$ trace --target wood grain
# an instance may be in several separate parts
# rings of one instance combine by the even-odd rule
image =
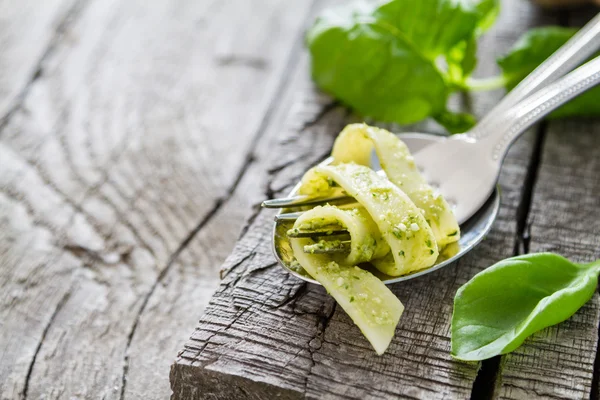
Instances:
[[[70,20],[75,17],[82,7],[81,1],[73,0],[50,0],[41,2],[34,0],[23,0],[18,2],[4,1],[0,3],[0,127],[4,125],[8,114],[12,113],[19,107],[21,99],[29,84],[42,72],[39,68],[41,62],[52,50],[55,44],[60,41],[63,33]]]
[[[596,175],[600,169],[595,152],[599,148],[597,120],[579,120],[553,121],[544,126],[545,132],[539,163],[535,168],[535,184],[532,189],[532,199],[526,222],[524,237],[525,251],[533,252],[550,251],[558,253],[579,262],[600,258],[600,224],[593,218],[598,208],[594,191],[600,184]],[[598,329],[600,322],[600,301],[597,295],[571,318],[560,324],[541,331],[534,335],[519,349],[502,360],[498,398],[519,399],[536,397],[551,398],[594,398],[594,366],[597,357]],[[583,26],[598,10],[582,8],[582,9],[561,13],[560,22],[575,26]]]
[[[306,55],[302,53],[302,33],[311,10],[343,0],[284,2],[275,0],[191,1],[92,0],[0,1],[0,317],[0,399],[58,398],[165,398],[168,394],[168,365],[216,290],[198,327],[171,368],[173,398],[392,398],[469,398],[479,365],[453,362],[449,356],[449,319],[454,290],[479,270],[512,253],[524,177],[529,166],[534,134],[522,139],[511,152],[501,179],[503,194],[501,216],[486,241],[460,263],[422,279],[392,288],[408,308],[387,355],[377,358],[349,319],[321,289],[286,276],[274,263],[269,247],[271,213],[256,208],[261,199],[284,194],[306,169],[326,154],[337,131],[357,117],[315,90],[308,77]],[[598,166],[592,150],[598,146],[593,122],[551,124],[546,139],[530,220],[532,227],[531,251],[553,249],[580,261],[598,257],[598,224],[593,221]],[[590,396],[600,308],[598,297],[566,323],[540,333],[504,362],[498,395],[508,398],[543,397],[578,398]],[[497,26],[480,41],[480,77],[496,73],[494,61],[527,27],[554,20],[552,14],[538,11],[529,2],[506,0]],[[487,111],[501,93],[476,95],[472,102],[478,116]],[[222,268],[223,281],[218,285],[217,271],[241,229],[241,239]],[[582,199],[580,205],[567,204],[566,186]],[[573,218],[578,232],[564,228],[567,218]],[[434,123],[404,129],[438,130]]]
[[[202,318],[200,324],[172,369],[172,383],[176,398],[241,398],[245,396],[260,398],[275,392],[292,398],[329,396],[333,398],[360,398],[399,395],[418,397],[468,397],[478,366],[453,362],[449,356],[449,319],[454,291],[477,271],[495,261],[502,252],[511,252],[515,225],[510,216],[515,207],[505,203],[498,227],[478,250],[455,266],[402,286],[394,286],[394,291],[404,302],[408,310],[386,356],[377,357],[345,314],[335,309],[333,302],[320,288],[304,284],[282,272],[273,262],[269,244],[271,215],[267,212],[260,213],[225,265],[225,278]],[[503,179],[504,193],[518,192],[520,180],[516,173],[524,173],[530,143],[522,142],[511,156],[515,174]],[[285,168],[290,180],[274,177],[272,187],[289,187],[310,162],[298,161]],[[312,128],[320,130],[332,125],[337,129],[347,121],[336,110]],[[304,137],[316,136],[305,130],[289,138],[294,144],[302,144]]]
[[[8,149],[0,145],[1,174],[0,181],[0,271],[0,329],[3,333],[0,348],[0,398],[5,399],[21,398],[27,391],[27,381],[41,341],[46,333],[45,328],[53,319],[66,300],[66,291],[52,284],[46,298],[26,294],[48,278],[45,269],[48,264],[56,262],[55,272],[62,275],[69,273],[77,263],[69,254],[57,250],[48,244],[51,234],[32,219],[28,212],[28,205],[22,202],[20,196],[5,187],[6,181],[15,178],[34,186],[39,184],[31,172],[31,168]],[[30,83],[41,73],[40,62],[49,54],[73,16],[79,12],[82,6],[74,1],[52,0],[42,2],[25,0],[17,2],[0,2],[0,134],[12,114],[17,112]],[[49,204],[56,204],[57,199],[42,188],[36,192],[42,195]],[[68,218],[72,210],[65,210],[59,218]],[[53,307],[46,310],[40,310],[45,301]],[[20,318],[14,318],[14,314],[20,314]],[[29,193],[37,191],[32,187]]]
[[[183,258],[177,265],[173,260],[220,208],[245,170],[254,141],[261,135],[261,122],[274,101],[310,5],[307,1],[291,5],[272,0],[220,2],[104,1],[90,1],[66,27],[38,68],[42,71],[28,86],[21,105],[11,114],[1,132],[0,213],[2,222],[0,319],[11,335],[0,337],[0,390],[3,398],[134,398],[163,397],[168,394],[168,364],[196,315],[174,313],[164,322],[171,330],[155,337],[161,324],[151,329],[140,314],[155,303],[148,299],[159,290],[168,271],[181,265],[198,280],[207,277],[203,295],[192,298],[200,302],[210,290],[220,259],[244,222],[242,217],[222,226],[224,240],[202,259]],[[142,338],[151,343],[146,350],[130,354],[139,326],[152,332]],[[128,373],[138,378],[130,383]]]
[[[228,398],[265,398],[277,396],[284,398],[385,398],[397,396],[409,398],[469,398],[479,365],[454,362],[449,355],[449,324],[453,297],[456,289],[478,271],[498,260],[512,254],[516,230],[515,214],[530,156],[532,135],[519,142],[511,152],[501,179],[503,197],[501,215],[488,239],[471,254],[453,266],[417,280],[394,286],[393,290],[405,304],[407,309],[388,352],[378,358],[345,313],[339,309],[320,287],[305,284],[279,270],[270,252],[271,211],[259,211],[224,266],[224,278],[194,333],[180,354],[171,371],[173,399]],[[264,178],[267,195],[284,195],[308,167],[327,154],[334,136],[344,124],[355,119],[314,91],[307,75],[306,59],[302,59],[294,82],[281,106],[282,118],[276,118],[277,137],[259,146],[265,156],[257,158],[256,165],[270,165]],[[502,29],[490,33],[491,37],[513,40],[525,28],[506,21]],[[488,109],[495,98],[488,98]],[[326,149],[321,154],[314,149]]]
[[[552,251],[578,262],[588,262],[600,258],[600,222],[597,218],[600,162],[596,154],[600,148],[600,134],[597,124],[590,120],[551,122],[546,135],[529,219],[530,229],[530,252]],[[593,299],[567,321],[534,334],[524,345],[505,358],[502,370],[501,398],[520,399],[535,397],[556,398],[589,398],[591,394],[594,364],[597,351],[598,329],[600,322],[600,300],[597,293]]]

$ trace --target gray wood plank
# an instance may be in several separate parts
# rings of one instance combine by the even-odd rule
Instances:
[[[305,284],[287,275],[274,264],[269,245],[271,213],[260,213],[225,265],[225,277],[195,332],[172,369],[172,383],[176,398],[235,398],[245,396],[260,398],[271,392],[299,398],[307,394],[310,398],[326,395],[337,398],[384,397],[395,394],[420,397],[468,397],[478,366],[453,362],[449,356],[449,319],[455,290],[476,272],[501,257],[498,253],[511,252],[515,225],[512,219],[516,206],[507,199],[517,200],[522,176],[526,167],[530,142],[522,142],[511,156],[512,174],[503,178],[503,188],[506,195],[502,218],[489,238],[474,254],[453,267],[414,282],[393,288],[408,308],[395,338],[386,356],[377,357],[345,314],[335,309],[332,300],[319,288]],[[272,188],[288,187],[315,159],[290,164],[283,173],[289,177],[275,177],[271,183]],[[337,109],[317,129],[337,130],[347,121]],[[310,133],[304,131],[288,138],[310,151],[313,146],[301,143]],[[296,102],[295,106],[302,115],[308,114]]]
[[[18,107],[21,96],[30,82],[41,72],[38,68],[43,57],[52,51],[53,45],[68,26],[69,19],[80,10],[81,6],[76,0],[49,0],[41,2],[36,0],[22,0],[18,1],[1,1],[0,6],[0,42],[1,46],[0,59],[0,127],[7,115]]]
[[[11,319],[1,312],[0,329],[4,337],[0,351],[0,399],[19,398],[25,389],[25,384],[38,343],[39,336],[43,336],[43,326],[52,320],[55,309],[50,309],[45,312],[38,312],[42,299],[24,295],[26,291],[33,290],[43,277],[34,274],[34,270],[42,270],[49,261],[58,263],[57,273],[65,273],[75,261],[67,254],[56,251],[47,245],[48,232],[37,226],[27,213],[27,206],[3,191],[0,196],[0,303],[4,307],[16,307],[20,302],[22,307],[32,309],[27,318]],[[53,44],[68,26],[70,18],[80,10],[81,5],[72,0],[51,0],[42,2],[24,0],[17,2],[4,1],[0,3],[0,113],[0,128],[6,123],[10,114],[18,109],[22,96],[35,75],[40,73],[40,60],[51,51]],[[15,156],[0,149],[0,156],[4,175],[16,172],[7,166]],[[65,292],[58,287],[45,300],[57,306],[63,303]],[[18,171],[21,178],[29,177],[27,165]],[[13,332],[28,332],[13,336]],[[8,281],[15,281],[15,285],[8,285]],[[55,200],[49,197],[48,202]]]
[[[168,394],[168,363],[196,315],[173,314],[166,320],[141,319],[140,314],[155,303],[147,301],[160,288],[168,270],[176,267],[173,260],[210,217],[220,209],[248,163],[247,158],[261,132],[262,119],[274,101],[295,41],[299,37],[310,2],[287,4],[274,0],[215,2],[95,0],[86,5],[41,64],[43,73],[30,84],[21,109],[13,113],[1,133],[0,210],[2,225],[0,240],[0,320],[9,335],[0,336],[0,390],[3,398],[133,398],[163,397]],[[209,286],[218,261],[245,221],[240,217],[236,223],[210,226],[220,232],[211,240],[228,239],[199,265],[188,261],[187,271]],[[154,323],[166,324],[174,329],[140,352],[131,347],[142,329],[153,332],[140,337],[148,343],[156,339]]]
[[[600,187],[598,175],[600,168],[596,154],[600,146],[597,120],[578,120],[554,121],[548,123],[528,219],[530,230],[530,252],[553,251],[579,262],[600,258],[600,224],[595,217],[598,210],[597,191]],[[499,398],[520,399],[536,397],[555,398],[593,398],[592,387],[595,360],[597,356],[598,330],[600,323],[600,300],[596,294],[592,300],[570,319],[560,324],[537,333],[515,352],[505,357],[502,363],[501,387]],[[596,9],[586,7],[563,13],[561,21],[568,19],[570,26],[581,26],[596,14]]]
[[[577,262],[587,262],[600,258],[600,222],[597,217],[598,211],[598,192],[600,188],[600,163],[596,154],[600,148],[600,131],[595,120],[571,121],[551,122],[546,136],[529,220],[531,227],[530,252],[550,251],[559,253]],[[598,327],[600,323],[600,299],[597,293],[593,299],[567,321],[534,334],[524,345],[506,357],[503,364],[500,397],[508,399],[522,399],[536,397],[577,399],[590,397],[598,339]]]
[[[469,396],[479,365],[454,362],[449,355],[449,325],[453,297],[457,288],[477,272],[512,253],[516,228],[515,215],[531,151],[532,135],[518,142],[510,154],[501,179],[503,197],[501,215],[489,237],[470,255],[453,266],[417,280],[393,287],[394,291],[405,304],[407,308],[388,353],[378,358],[343,311],[339,310],[321,288],[305,284],[282,271],[274,262],[270,249],[271,212],[263,210],[253,215],[252,223],[224,265],[224,278],[194,332],[171,369],[171,382],[174,392],[173,399],[228,398],[261,398],[279,396],[283,398],[386,398],[397,396],[420,398],[464,398]],[[355,119],[314,91],[307,75],[306,60],[302,60],[292,85],[271,128],[277,130],[277,136],[260,145],[256,165],[267,165],[263,178],[267,194],[273,196],[285,194],[306,169],[326,154],[335,135],[344,124]],[[505,14],[504,19],[488,37],[482,50],[488,58],[497,47],[507,48],[526,27],[520,24],[524,18],[513,19]],[[498,96],[479,96],[479,113],[489,108]],[[535,13],[533,9],[510,2],[516,14]]]
[[[69,297],[69,286],[73,280],[69,278],[81,263],[71,255],[57,248],[52,244],[52,234],[45,226],[40,226],[32,216],[28,205],[15,193],[4,188],[6,176],[10,174],[30,187],[28,197],[34,196],[50,205],[62,205],[51,190],[45,190],[27,165],[18,162],[17,157],[0,145],[0,157],[3,162],[0,199],[0,327],[2,333],[0,340],[0,399],[20,399],[25,397],[32,366],[37,357],[40,344],[46,334],[46,327],[54,321],[57,314]],[[62,207],[57,218],[66,223],[73,215],[73,210]],[[46,288],[43,292],[37,293],[40,287]],[[17,167],[8,171],[7,165]]]
[[[193,241],[175,261],[149,299],[148,305],[140,314],[140,324],[129,350],[130,367],[126,398],[140,398],[165,397],[171,392],[168,383],[169,368],[174,356],[183,345],[189,334],[189,330],[198,320],[219,282],[219,267],[232,249],[249,214],[263,196],[262,188],[257,180],[256,165],[253,147],[251,153],[237,172],[236,181],[229,186],[223,201],[194,237]],[[243,3],[245,10],[237,6],[236,14],[244,17],[236,29],[235,36],[246,35],[242,40],[236,40],[229,50],[232,65],[239,64],[241,59],[250,53],[250,59],[259,57],[265,49],[264,41],[271,40],[270,35],[282,35],[277,43],[271,43],[273,49],[270,56],[274,65],[264,73],[273,80],[278,79],[284,85],[288,78],[289,67],[293,66],[302,43],[303,28],[312,5],[312,1],[299,2],[293,5],[283,2],[270,1],[267,6],[250,2]],[[257,131],[262,136],[264,123],[269,120],[271,113],[270,108],[279,102],[279,88],[273,87],[269,107],[256,112],[257,122],[250,133]],[[224,118],[231,118],[231,107],[225,103],[220,107],[219,114]],[[227,164],[215,155],[212,161],[217,168],[227,168]],[[268,20],[272,33],[264,33],[265,28],[256,22]],[[240,142],[237,138],[230,141],[230,145]],[[260,88],[261,82],[253,82]],[[258,43],[250,47],[248,43]],[[235,188],[235,196],[230,192]]]

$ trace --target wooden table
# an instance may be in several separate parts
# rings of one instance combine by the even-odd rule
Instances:
[[[318,10],[342,0],[143,1],[139,0],[23,0],[0,2],[0,399],[149,399],[169,396],[169,366],[173,399],[220,398],[484,398],[599,398],[597,356],[600,303],[597,295],[570,320],[536,334],[513,354],[476,364],[454,362],[449,355],[449,322],[454,291],[474,274],[502,258],[527,251],[553,250],[579,261],[599,258],[600,129],[597,120],[545,122],[515,144],[501,176],[502,210],[491,234],[475,251],[454,266],[392,288],[407,308],[388,353],[378,358],[357,329],[320,287],[305,284],[279,269],[270,252],[271,213],[257,207],[262,198],[284,195],[308,167],[327,154],[337,131],[358,117],[316,90],[310,81],[302,34]],[[479,75],[495,74],[494,58],[504,52],[527,27],[543,24],[581,25],[594,11],[542,12],[524,0],[506,0],[497,26],[481,40]],[[494,93],[471,98],[475,114],[485,114],[502,94]]]

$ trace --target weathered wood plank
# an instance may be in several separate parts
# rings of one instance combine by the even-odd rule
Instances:
[[[516,206],[505,203],[498,227],[476,253],[456,266],[403,286],[393,288],[405,303],[408,310],[387,355],[378,358],[343,312],[336,311],[332,301],[320,288],[304,284],[287,275],[274,265],[269,242],[271,213],[261,212],[226,264],[227,274],[205,315],[172,370],[174,398],[209,397],[230,398],[250,393],[258,398],[274,391],[294,397],[317,397],[326,393],[338,397],[387,396],[400,393],[407,396],[469,396],[477,366],[453,362],[449,356],[449,319],[454,291],[473,274],[496,260],[499,252],[511,252],[515,225],[511,218]],[[524,172],[530,144],[521,142],[520,154],[511,154],[514,174],[502,180],[506,198],[518,199],[520,180],[517,174]],[[291,164],[284,173],[289,178],[275,177],[271,187],[289,187],[307,166],[317,160],[312,159]],[[312,131],[297,132],[288,139],[310,151],[313,146],[302,144],[304,136],[309,144],[325,136],[331,142],[331,136]],[[347,121],[340,110],[335,110],[314,129],[337,129]]]
[[[57,314],[68,299],[72,276],[82,264],[70,254],[59,249],[52,244],[52,232],[46,227],[39,224],[32,215],[29,203],[24,201],[21,195],[7,187],[8,177],[22,181],[28,188],[27,198],[33,198],[55,207],[58,211],[54,221],[66,224],[75,214],[69,207],[62,207],[62,201],[50,190],[46,189],[29,166],[0,144],[0,158],[3,164],[0,180],[0,257],[0,329],[2,333],[0,340],[0,399],[19,399],[25,397],[33,363],[35,362],[40,345],[47,332],[46,327],[53,322]],[[37,293],[40,287],[46,288],[43,292]]]
[[[597,121],[590,120],[548,122],[530,208],[526,243],[530,252],[550,251],[559,253],[576,261],[588,261],[600,257],[600,223],[594,218],[598,209],[596,192],[600,187],[597,173],[600,169],[594,149],[599,149]],[[515,352],[505,357],[502,362],[501,387],[499,398],[518,399],[535,397],[556,398],[591,398],[594,364],[597,352],[598,330],[600,323],[600,301],[596,294],[593,299],[570,319],[560,324],[537,333]],[[562,14],[561,22],[568,22],[573,26],[581,26],[598,12],[592,8],[583,8]]]
[[[284,398],[385,398],[398,395],[418,398],[469,397],[478,365],[454,362],[449,355],[449,324],[453,297],[456,289],[478,271],[500,259],[512,254],[516,229],[515,215],[531,150],[532,136],[517,143],[510,154],[501,179],[503,198],[501,215],[488,239],[471,254],[454,266],[403,285],[396,285],[393,289],[407,308],[388,353],[378,358],[343,311],[339,310],[321,288],[305,284],[287,275],[276,265],[270,251],[271,211],[260,211],[224,265],[224,278],[195,331],[172,367],[171,381],[175,399],[208,398],[261,398],[278,395]],[[306,60],[302,60],[296,73],[296,80],[282,105],[282,125],[273,125],[279,135],[261,145],[256,165],[269,164],[268,174],[263,177],[269,195],[285,194],[307,168],[327,153],[335,134],[350,120],[339,106],[330,106],[326,98],[314,92],[307,76]],[[511,25],[511,18],[505,19],[489,37],[483,51],[494,51],[494,39],[512,43],[526,26]],[[514,13],[532,12],[530,8],[514,7]]]
[[[53,318],[55,310],[64,303],[65,291],[58,287],[45,299],[25,295],[25,291],[32,290],[45,278],[43,270],[50,261],[59,265],[56,271],[61,274],[68,273],[77,262],[67,253],[57,251],[47,244],[49,232],[35,223],[28,214],[27,205],[23,204],[10,193],[2,191],[0,195],[0,289],[0,303],[2,307],[0,314],[0,328],[3,338],[0,348],[0,399],[17,398],[26,390],[25,384],[40,338],[44,333],[43,327]],[[5,2],[0,3],[0,126],[5,125],[10,114],[18,109],[22,95],[33,78],[39,71],[40,60],[51,51],[53,43],[57,41],[70,20],[83,7],[72,0],[52,0],[43,2],[33,1]],[[31,184],[28,166],[10,162],[15,158],[13,153],[0,149],[3,177],[16,173]],[[11,307],[23,311],[28,309],[33,310],[24,318],[9,318],[6,309]],[[57,307],[46,312],[38,312],[43,300]],[[45,198],[50,204],[55,200],[51,195]],[[16,170],[9,168],[9,164],[20,167]],[[43,273],[34,274],[36,270]],[[17,283],[9,285],[8,281]]]
[[[273,0],[218,2],[91,1],[56,44],[41,66],[43,72],[30,84],[21,109],[11,115],[1,134],[0,153],[3,165],[0,175],[2,230],[0,253],[0,319],[11,335],[0,337],[0,377],[2,398],[45,397],[117,398],[159,396],[168,394],[167,367],[178,341],[185,339],[183,318],[197,319],[189,315],[173,314],[174,320],[160,320],[174,329],[151,346],[152,358],[129,360],[129,347],[139,329],[156,330],[151,319],[139,319],[169,269],[176,268],[174,258],[230,194],[260,133],[261,122],[274,100],[292,48],[298,38],[310,3],[286,4]],[[207,258],[207,271],[194,271],[195,277],[210,276],[222,248]],[[211,226],[230,235],[244,224],[241,218],[236,225]],[[155,378],[157,358],[163,362],[162,381]],[[127,381],[129,371],[144,381]],[[188,262],[187,272],[197,264]]]
[[[70,18],[80,10],[82,4],[77,4],[77,0],[50,0],[41,2],[34,0],[10,1],[0,1],[0,126],[2,126],[7,114],[14,111],[18,106],[21,95],[35,75],[42,72],[38,70],[41,59],[52,50],[53,43],[58,41]]]
[[[600,133],[596,120],[551,122],[546,136],[529,220],[531,227],[530,252],[549,251],[556,252],[579,262],[587,262],[600,258],[600,222],[597,217],[598,209],[598,192],[600,188],[600,162],[596,154],[600,148]],[[598,327],[600,323],[600,300],[597,293],[593,299],[567,321],[534,334],[524,345],[505,358],[502,370],[502,383],[500,398],[521,399],[535,397],[558,398],[589,398],[591,389],[598,339]]]

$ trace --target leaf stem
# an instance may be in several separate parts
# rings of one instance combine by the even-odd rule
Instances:
[[[503,88],[506,84],[508,80],[504,75],[500,75],[492,77],[476,79],[478,78],[468,78],[465,84],[465,88],[471,91],[488,91]]]

